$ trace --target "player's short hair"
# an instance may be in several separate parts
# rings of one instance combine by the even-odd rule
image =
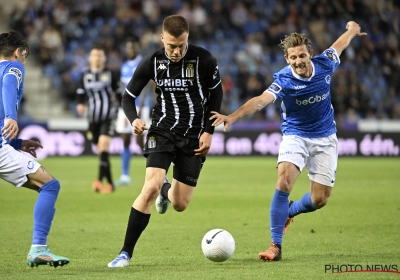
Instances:
[[[166,32],[177,38],[178,37],[184,33],[189,33],[189,26],[188,22],[185,17],[178,15],[173,15],[169,16],[164,19],[162,28],[163,32]]]
[[[282,39],[278,46],[283,50],[285,55],[288,55],[288,48],[300,46],[305,45],[309,53],[312,49],[311,44],[311,40],[305,35],[307,34],[300,34],[295,32],[288,35],[287,34],[283,40]]]
[[[94,43],[96,44],[93,44],[90,50],[95,50],[93,49],[98,50],[100,50],[104,52],[104,53],[106,52],[105,48],[102,44],[98,43]]]
[[[16,49],[18,49],[21,54],[24,51],[26,51],[25,57],[26,59],[29,55],[29,47],[26,41],[22,35],[15,31],[11,31],[9,32],[0,34],[0,56],[5,57],[11,57]]]

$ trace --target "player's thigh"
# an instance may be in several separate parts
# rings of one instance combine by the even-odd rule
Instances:
[[[147,159],[146,167],[156,167],[163,168],[168,170],[169,166],[176,154],[176,149],[174,141],[172,135],[167,135],[163,132],[155,131],[151,128],[148,132],[146,142],[143,149],[143,154]]]
[[[186,153],[179,151],[173,161],[174,165],[173,176],[174,179],[184,184],[192,187],[196,187],[203,165],[207,157],[202,157],[192,154]]]
[[[94,144],[97,145],[98,143],[99,138],[100,134],[100,128],[101,124],[96,122],[97,123],[89,123],[89,126],[86,134],[86,138]]]
[[[40,187],[43,185],[49,182],[55,178],[42,166],[40,166],[40,167],[35,173],[31,173],[27,175],[28,177],[28,181],[22,186],[26,187],[31,188],[29,187],[36,186]]]
[[[17,187],[21,186],[28,182],[28,175],[33,174],[42,166],[35,160],[29,156],[21,152],[16,150],[9,145],[4,145],[0,150],[0,178],[8,182]]]
[[[330,136],[322,138],[312,139],[310,141],[310,156],[307,161],[306,165],[309,175],[310,180],[326,186],[333,187],[335,181],[338,158],[338,141],[335,134]]]
[[[104,152],[108,152],[109,150],[109,149],[112,139],[113,138],[107,135],[100,135],[99,138],[97,145],[98,151],[99,153]]]
[[[306,144],[303,138],[293,135],[283,136],[282,143],[281,141],[279,149],[278,162],[277,160],[278,165],[283,162],[288,162],[294,164],[299,170],[301,172],[305,165],[309,154]]]
[[[190,201],[193,195],[195,188],[195,186],[189,185],[182,182],[174,178],[171,184],[171,188],[169,192],[169,198],[171,202],[178,203],[188,204]]]

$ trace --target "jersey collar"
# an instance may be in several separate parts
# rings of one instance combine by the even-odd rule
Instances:
[[[188,50],[188,43],[187,43],[185,52],[184,53],[181,59],[183,59],[185,56]],[[164,52],[166,57],[171,61],[172,61],[165,51]]]
[[[311,60],[311,65],[313,69],[312,71],[312,75],[308,78],[304,78],[295,73],[295,72],[291,66],[289,66],[294,77],[301,80],[308,81],[309,81],[314,77],[315,73],[315,67],[312,61]]]

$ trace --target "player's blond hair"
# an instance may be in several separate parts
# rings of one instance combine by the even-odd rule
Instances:
[[[287,56],[288,54],[288,48],[300,46],[305,45],[309,53],[312,50],[311,45],[311,40],[305,35],[307,34],[300,34],[295,32],[288,35],[287,34],[283,40],[282,39],[278,46],[283,50],[285,55]]]

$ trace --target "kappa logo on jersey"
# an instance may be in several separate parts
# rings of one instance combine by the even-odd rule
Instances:
[[[168,68],[163,64],[160,64],[158,68],[156,69],[160,70],[164,70]]]
[[[329,75],[328,74],[325,78],[326,83],[329,84],[331,83],[331,76]]]
[[[300,85],[298,86],[294,86],[294,88],[296,91],[296,93],[300,92],[300,91],[308,86],[304,85]]]
[[[324,52],[325,56],[327,56],[330,60],[334,61],[337,61],[336,57],[334,53],[335,52],[331,50],[327,50],[326,52],[325,50],[325,54]]]
[[[275,83],[272,83],[267,90],[277,94],[278,93],[283,89],[277,84]]]
[[[20,69],[16,68],[10,68],[9,71],[11,73],[17,77],[19,83],[23,82],[22,81],[22,73]]]

